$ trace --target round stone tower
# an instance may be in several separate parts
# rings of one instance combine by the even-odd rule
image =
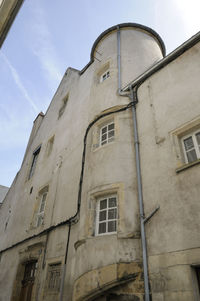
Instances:
[[[120,285],[125,297],[130,289],[131,294],[139,299],[133,300],[143,300],[142,257],[140,237],[139,209],[137,197],[137,185],[131,109],[125,109],[130,101],[128,97],[121,97],[118,93],[119,89],[127,85],[162,58],[165,53],[164,45],[157,33],[147,27],[131,23],[125,23],[110,28],[101,34],[94,43],[91,53],[91,61],[81,72],[80,81],[87,82],[87,91],[88,95],[86,102],[87,108],[90,108],[87,118],[90,122],[94,121],[89,128],[86,141],[86,155],[84,161],[85,167],[82,188],[82,199],[81,203],[78,239],[75,243],[76,255],[75,262],[75,271],[74,300],[86,300],[83,298],[92,298],[99,300],[99,294],[105,291],[104,295],[115,295],[116,291]]]

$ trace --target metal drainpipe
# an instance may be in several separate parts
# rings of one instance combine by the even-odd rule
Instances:
[[[150,301],[149,282],[148,273],[147,252],[147,248],[145,230],[145,220],[143,204],[142,182],[141,175],[140,159],[139,144],[137,121],[136,109],[137,97],[136,92],[132,90],[131,86],[130,89],[130,94],[124,94],[121,90],[121,52],[120,29],[118,25],[117,30],[117,50],[118,72],[118,92],[120,96],[126,96],[130,98],[134,105],[132,107],[133,128],[134,132],[134,139],[135,151],[136,165],[137,181],[138,195],[140,212],[140,216],[141,238],[142,245],[143,261],[144,281],[145,293],[145,301]]]

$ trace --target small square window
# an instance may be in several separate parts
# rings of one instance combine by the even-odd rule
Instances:
[[[191,133],[186,136],[182,137],[182,143],[185,160],[186,163],[190,163],[200,159],[200,130],[198,130]]]
[[[103,145],[111,142],[114,141],[115,131],[115,127],[114,122],[112,122],[104,126],[100,129],[100,143],[101,147]]]
[[[96,224],[96,235],[109,234],[116,233],[117,231],[117,222],[118,216],[117,203],[117,199],[116,195],[112,196],[107,196],[109,197],[99,199],[97,203],[97,207]]]
[[[110,76],[110,72],[108,69],[106,72],[102,74],[100,78],[100,82],[102,82],[109,78]]]

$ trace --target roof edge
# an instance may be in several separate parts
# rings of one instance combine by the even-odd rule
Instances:
[[[162,39],[157,32],[152,29],[149,27],[136,23],[122,23],[113,26],[105,30],[105,31],[100,34],[93,44],[91,51],[89,63],[80,71],[80,75],[84,73],[89,66],[93,63],[94,59],[94,55],[95,49],[102,38],[109,33],[120,28],[132,27],[138,29],[140,29],[147,32],[147,33],[152,35],[157,41],[161,49],[164,58],[166,54],[166,50],[165,45]]]

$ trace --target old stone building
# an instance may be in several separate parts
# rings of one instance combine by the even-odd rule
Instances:
[[[41,112],[34,122],[33,127],[21,167],[2,205],[0,212],[0,301],[54,301],[58,300],[73,301],[89,300],[104,301],[137,301],[141,300],[166,301],[196,301],[200,299],[199,291],[200,283],[200,184],[200,84],[200,33],[195,36],[165,57],[165,47],[159,35],[149,28],[134,23],[125,23],[111,27],[99,36],[92,47],[90,61],[82,71],[68,68],[45,115]]]

